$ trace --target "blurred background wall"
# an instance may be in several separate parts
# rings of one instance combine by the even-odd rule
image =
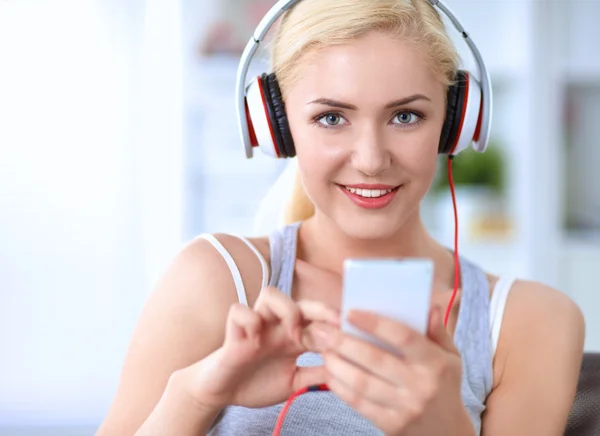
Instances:
[[[238,139],[232,103],[239,50],[273,0],[4,0],[0,2],[0,435],[92,435],[112,400],[132,329],[154,283],[183,242],[202,232],[254,233],[255,208],[285,165],[260,156],[246,162]],[[489,154],[466,154],[457,160],[462,252],[496,274],[510,274],[547,283],[570,295],[583,309],[587,324],[586,349],[600,351],[600,297],[596,272],[600,266],[600,122],[599,0],[447,0],[482,51],[490,69],[495,91],[493,141]],[[432,232],[444,243],[450,243],[448,195],[442,176],[424,203],[423,215]],[[269,64],[257,61],[252,72],[263,71]],[[468,52],[458,43],[468,65]]]

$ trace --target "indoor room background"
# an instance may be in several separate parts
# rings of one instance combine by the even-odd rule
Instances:
[[[240,51],[264,12],[274,4],[273,0],[0,0],[0,436],[92,436],[114,396],[124,356],[138,315],[157,278],[186,241],[203,232],[260,233],[254,219],[261,199],[287,163],[258,156],[247,162],[238,136],[234,107],[235,74]],[[462,253],[495,274],[509,274],[546,283],[571,296],[583,309],[587,326],[586,351],[600,351],[600,293],[597,288],[600,265],[600,55],[600,0],[446,0],[479,47],[489,68],[494,89],[492,144],[484,155],[467,152],[455,161]],[[424,202],[423,217],[437,239],[450,245],[453,228],[448,189],[441,172]],[[254,73],[269,68],[265,57],[253,66]],[[465,46],[458,43],[468,65],[473,65]]]

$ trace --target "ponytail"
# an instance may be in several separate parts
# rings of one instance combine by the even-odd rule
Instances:
[[[283,220],[285,225],[294,223],[299,221],[303,221],[313,216],[315,211],[314,205],[308,196],[306,192],[298,169],[297,164],[293,164],[294,170],[294,175],[293,184],[290,190],[289,196],[284,206]]]
[[[312,202],[308,197],[305,191],[297,166],[296,159],[291,159],[287,165],[261,202],[254,220],[254,231],[255,235],[265,235],[283,226],[308,219],[314,214],[314,206]]]

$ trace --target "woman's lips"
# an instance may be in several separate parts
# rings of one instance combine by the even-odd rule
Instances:
[[[367,209],[380,209],[385,207],[391,203],[399,189],[402,185],[395,187],[391,185],[373,184],[361,184],[357,185],[338,185],[342,191],[353,203],[362,208]]]

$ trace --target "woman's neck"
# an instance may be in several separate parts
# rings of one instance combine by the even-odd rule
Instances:
[[[439,284],[451,284],[454,276],[454,264],[452,253],[435,241],[429,234],[422,223],[418,208],[396,234],[383,240],[367,240],[352,238],[345,234],[331,221],[317,212],[314,216],[302,223],[299,231],[298,258],[315,266],[340,275],[342,274],[344,260],[348,258],[372,258],[376,257],[391,258],[424,257],[432,259],[436,266],[435,281]]]

